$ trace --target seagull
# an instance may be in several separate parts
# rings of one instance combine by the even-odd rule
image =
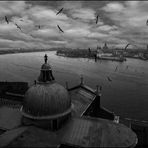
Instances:
[[[8,25],[9,23],[8,18],[5,16],[5,20],[7,23]]]
[[[147,19],[146,24],[148,27],[148,21]]]
[[[22,31],[21,27],[17,24],[15,22],[15,24],[20,31],[22,32]]]
[[[56,15],[57,15],[62,12],[63,8],[59,10]]]
[[[99,14],[98,16],[97,14],[96,21],[96,25],[98,22]]]
[[[39,25],[35,25],[36,28],[37,26],[40,30],[41,26]]]
[[[110,81],[112,81],[109,76],[108,78],[107,76],[108,81],[112,82]]]
[[[115,71],[115,73],[118,69],[118,66],[116,66]]]
[[[58,24],[57,26],[59,29],[59,31],[63,32],[64,34],[64,32],[60,27]]]
[[[100,92],[102,90],[102,86],[100,86]]]
[[[125,47],[125,51],[127,48],[130,44],[128,43]]]
[[[30,35],[31,37],[35,37],[31,34]]]
[[[32,35],[34,34],[28,34],[33,38],[37,38],[34,36]]]

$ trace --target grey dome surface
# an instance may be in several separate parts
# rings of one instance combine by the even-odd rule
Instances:
[[[51,67],[48,63],[44,63],[41,67],[41,70],[47,70],[51,69]]]
[[[57,83],[53,82],[54,83],[46,83],[33,85],[33,86],[29,88],[25,95],[24,102],[22,109],[22,113],[23,112],[27,115],[34,117],[44,117],[48,116],[49,117],[60,116],[63,114],[67,114],[71,109],[71,101],[69,97],[69,95],[67,91],[64,87]]]

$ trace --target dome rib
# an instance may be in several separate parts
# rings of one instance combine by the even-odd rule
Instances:
[[[23,104],[22,111],[25,117],[26,116],[32,118],[51,118],[63,116],[65,114],[69,113],[71,110],[71,101],[69,95],[67,91],[64,87],[59,84],[54,82],[55,83],[41,83],[34,85],[28,89],[28,90],[25,95],[24,106]]]

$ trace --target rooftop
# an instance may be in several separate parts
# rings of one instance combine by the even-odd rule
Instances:
[[[17,147],[56,147],[62,145],[60,144],[71,145],[81,147],[132,147],[136,145],[137,141],[137,137],[135,133],[129,128],[123,125],[124,124],[115,123],[106,116],[111,116],[113,114],[103,109],[100,104],[101,88],[98,87],[94,90],[84,84],[83,77],[81,77],[81,83],[73,88],[68,88],[68,84],[65,89],[64,87],[57,83],[52,75],[52,71],[47,65],[46,70],[41,68],[41,72],[39,81],[34,84],[27,90],[22,101],[22,106],[20,111],[20,107],[15,108],[12,104],[12,100],[5,103],[1,102],[0,113],[0,129],[4,131],[0,134],[0,147],[10,146]],[[105,114],[103,114],[107,119],[100,119],[100,110]],[[22,96],[16,94],[12,97],[18,96],[17,97],[22,99]],[[47,56],[45,56],[45,64],[47,64]],[[48,128],[44,129],[45,123]],[[10,92],[9,95],[13,95]],[[29,124],[25,124],[28,122],[29,120]]]
[[[27,146],[36,147],[44,147],[57,146],[61,144],[61,143],[66,144],[74,145],[84,147],[121,147],[119,146],[128,147],[133,146],[136,142],[136,135],[132,133],[130,129],[123,125],[115,123],[112,122],[104,119],[100,119],[88,118],[83,117],[81,118],[73,118],[67,123],[65,127],[60,130],[56,132],[53,132],[32,126],[26,127],[22,127],[9,131],[4,134],[0,136],[0,141],[2,141],[1,145],[4,146],[9,145],[7,146],[20,147],[29,147]],[[10,137],[6,140],[10,142],[5,142],[5,137]]]

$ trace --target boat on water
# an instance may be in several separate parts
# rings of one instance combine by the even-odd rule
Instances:
[[[111,56],[109,57],[105,56],[101,56],[103,57],[98,57],[99,60],[106,60],[117,61],[122,62],[126,61],[126,58],[117,57]]]
[[[115,55],[112,54],[114,53],[105,53],[100,49],[98,49],[96,55],[96,59],[102,60],[106,60],[117,61],[122,62],[126,61],[126,59],[123,55],[122,53],[115,56]]]

